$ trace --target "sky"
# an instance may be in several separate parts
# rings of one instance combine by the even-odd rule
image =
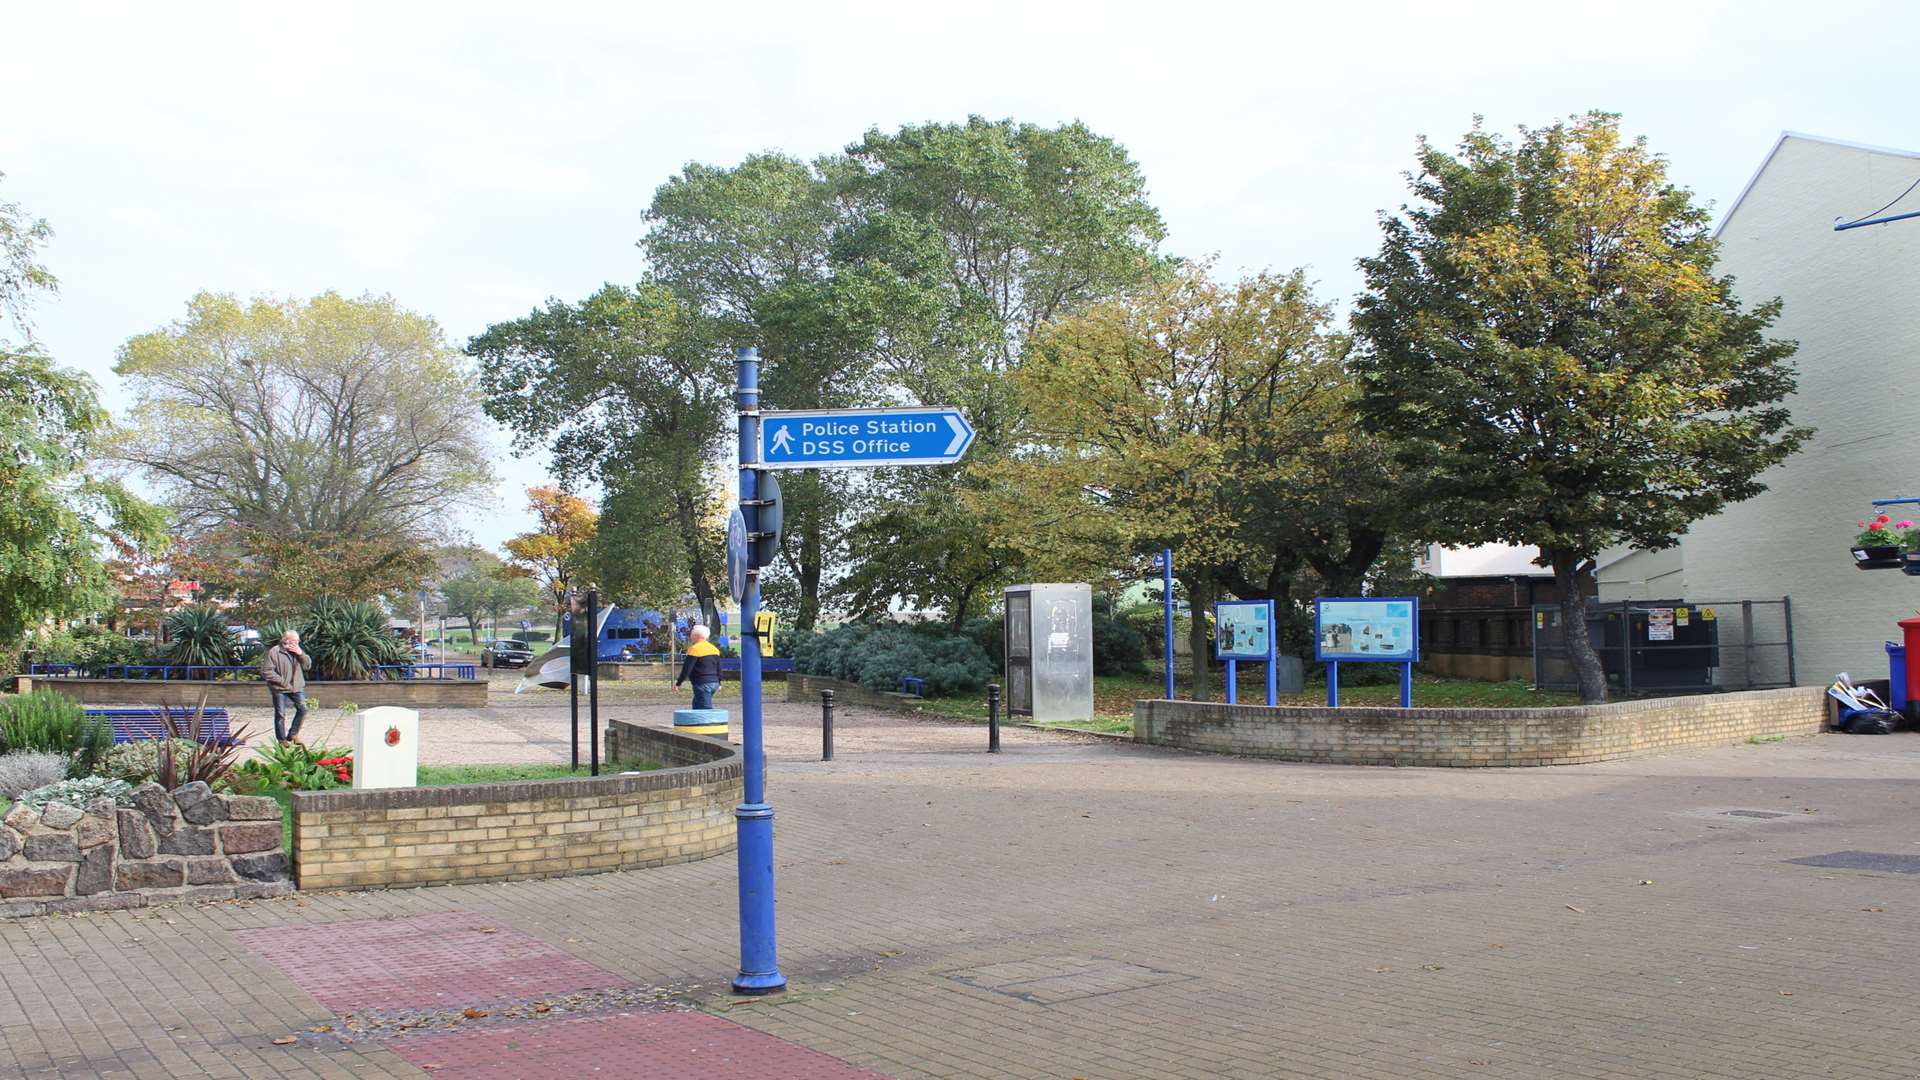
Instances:
[[[549,3],[106,4],[69,2],[0,8],[0,201],[18,201],[57,231],[44,257],[63,287],[35,310],[39,340],[58,361],[92,374],[116,412],[130,401],[110,369],[123,341],[177,320],[200,289],[248,295],[383,294],[436,319],[456,346],[490,325],[645,273],[637,241],[653,190],[690,161],[727,165],[766,149],[808,158],[856,142],[866,130],[978,115],[1048,125],[1079,119],[1130,150],[1168,227],[1168,252],[1218,258],[1217,274],[1304,267],[1324,298],[1344,308],[1360,284],[1354,260],[1378,247],[1378,212],[1400,206],[1418,135],[1449,145],[1481,115],[1489,127],[1539,126],[1594,107],[1616,112],[1670,162],[1672,178],[1724,212],[1782,130],[1920,150],[1912,43],[1920,33],[1920,5],[1824,3],[1347,3],[1315,5],[1182,3],[755,4]],[[521,491],[548,476],[541,456],[513,459],[502,432],[497,496],[448,526],[490,548],[530,525]]]

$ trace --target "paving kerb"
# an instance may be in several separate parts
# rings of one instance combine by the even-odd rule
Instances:
[[[0,1075],[145,1075],[423,1075],[378,1045],[273,1047],[273,1036],[327,1021],[327,1011],[231,940],[230,929],[269,928],[304,934],[351,919],[460,910],[484,913],[643,985],[667,987],[737,1022],[894,1076],[1917,1076],[1920,1044],[1912,993],[1920,883],[1904,877],[1786,865],[1784,859],[1845,849],[1913,853],[1920,739],[1823,737],[1562,769],[1456,771],[1292,765],[1172,753],[1010,728],[1003,755],[984,755],[984,728],[844,709],[837,714],[836,762],[818,763],[818,708],[769,704],[783,963],[798,992],[785,1000],[735,1004],[724,988],[737,957],[732,858],[633,873],[512,884],[348,894],[38,920],[0,927]],[[1041,1004],[966,974],[1019,960],[1062,968],[1094,958],[1184,976],[1181,980]],[[564,756],[564,704],[506,703],[463,721],[498,745]],[[663,702],[635,696],[602,704],[664,719]],[[1726,818],[1733,808],[1787,810],[1782,819]]]

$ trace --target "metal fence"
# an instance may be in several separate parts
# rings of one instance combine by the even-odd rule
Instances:
[[[1785,597],[1772,600],[1697,601],[1682,599],[1601,603],[1588,601],[1588,634],[1602,662],[1609,688],[1623,694],[1661,695],[1796,686],[1791,600]],[[1558,605],[1536,605],[1532,610],[1534,683],[1542,689],[1575,690],[1578,684],[1566,648],[1565,629]]]
[[[36,677],[73,678],[88,677],[114,679],[148,679],[164,681],[258,681],[259,668],[253,665],[235,666],[117,664],[91,666],[57,662],[37,662],[29,665],[28,674]],[[450,679],[475,679],[475,664],[468,663],[430,663],[378,665],[373,680]]]

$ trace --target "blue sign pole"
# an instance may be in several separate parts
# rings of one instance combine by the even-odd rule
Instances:
[[[766,802],[762,704],[762,662],[759,637],[752,633],[759,601],[757,571],[749,568],[741,603],[742,733],[744,764],[744,802],[736,807],[738,846],[738,884],[742,964],[732,984],[735,993],[757,995],[784,990],[787,981],[778,969],[773,864],[773,808]],[[760,426],[757,350],[749,347],[736,350],[740,507],[749,533],[758,531],[758,479]]]
[[[1277,706],[1277,639],[1278,635],[1277,614],[1274,602],[1269,600],[1269,628],[1266,693],[1266,704],[1270,707]]]
[[[1225,662],[1225,699],[1227,704],[1237,704],[1237,660],[1229,658]]]
[[[1163,578],[1164,666],[1164,678],[1165,698],[1172,701],[1175,697],[1175,667],[1173,569],[1171,548],[1162,550],[1160,559]]]

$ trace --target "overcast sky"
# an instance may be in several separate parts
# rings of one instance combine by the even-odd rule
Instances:
[[[1324,296],[1344,305],[1359,283],[1352,260],[1377,246],[1376,211],[1400,204],[1416,134],[1451,144],[1478,113],[1503,130],[1598,107],[1615,111],[1671,161],[1674,178],[1724,210],[1783,129],[1920,150],[1914,52],[1920,5],[1823,3],[1339,4],[1126,4],[647,4],[98,4],[70,2],[0,7],[0,196],[50,220],[58,234],[46,258],[64,288],[36,312],[41,340],[60,362],[91,372],[116,410],[127,402],[110,369],[119,343],[175,319],[202,288],[246,294],[383,293],[438,320],[453,343],[552,298],[579,299],[605,281],[634,282],[645,269],[634,245],[653,189],[689,161],[728,164],[767,148],[808,157],[855,142],[866,129],[979,115],[1050,125],[1076,118],[1126,145],[1143,169],[1175,254],[1219,254],[1219,272],[1306,266]],[[489,547],[527,526],[519,490],[546,477],[543,459],[508,460],[503,436],[498,505],[455,524]],[[1873,209],[1835,205],[1835,218]]]

